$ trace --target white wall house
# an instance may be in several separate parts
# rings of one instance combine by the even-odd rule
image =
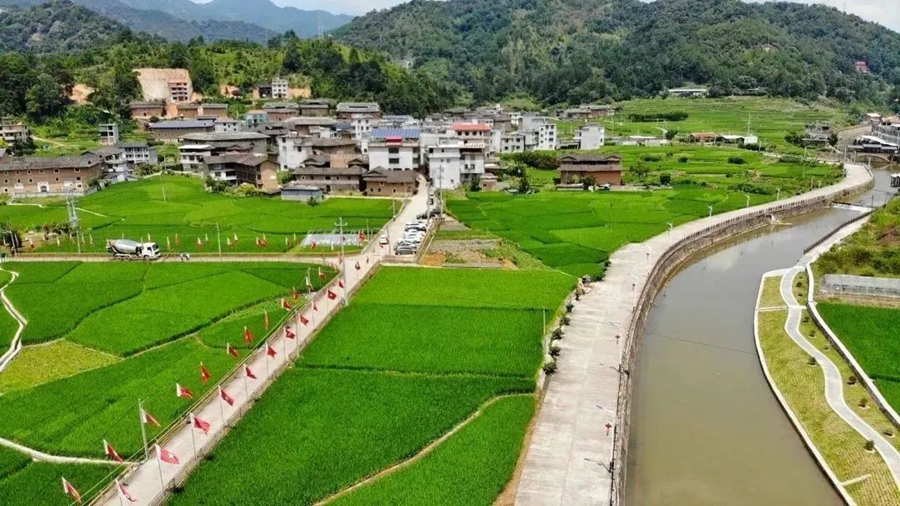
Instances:
[[[299,168],[311,155],[301,144],[306,139],[294,133],[286,136],[278,137],[277,141],[278,147],[278,158],[281,171]]]
[[[605,126],[594,124],[588,124],[582,126],[576,135],[576,139],[579,143],[579,150],[596,150],[605,145]]]
[[[364,114],[354,114],[350,120],[350,124],[352,128],[354,140],[360,140],[367,136],[372,132],[373,124],[378,119],[372,116]]]
[[[525,115],[522,119],[521,131],[532,131],[537,133],[538,139],[537,145],[535,149],[540,150],[554,150],[558,149],[557,125],[548,118],[539,116]]]
[[[427,161],[429,169],[429,175],[435,187],[441,189],[454,189],[470,181],[473,177],[485,175],[485,144],[481,142],[467,142],[455,137],[449,136],[440,138],[437,144],[427,149]]]
[[[180,162],[184,171],[190,173],[199,174],[203,172],[204,162],[204,158],[211,157],[213,146],[204,144],[186,144],[179,147],[180,157]]]
[[[369,166],[370,170],[381,168],[392,170],[415,170],[419,164],[418,141],[398,140],[388,138],[383,140],[371,140],[368,145]]]
[[[284,100],[289,98],[289,82],[285,79],[277,77],[271,82],[272,90],[272,99],[280,99]]]

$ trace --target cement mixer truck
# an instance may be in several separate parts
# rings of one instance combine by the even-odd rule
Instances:
[[[129,240],[122,239],[107,242],[107,251],[112,254],[114,259],[121,260],[155,260],[160,258],[160,251],[157,243],[140,243]]]

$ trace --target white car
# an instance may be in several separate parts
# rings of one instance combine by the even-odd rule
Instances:
[[[383,235],[379,239],[379,244],[381,245],[385,245],[389,244],[389,240],[388,237]]]

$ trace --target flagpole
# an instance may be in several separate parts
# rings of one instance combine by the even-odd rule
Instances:
[[[124,498],[123,500],[121,489],[119,485],[118,480],[116,480],[117,495],[119,499],[120,505],[120,506],[124,506]]]
[[[270,377],[270,366],[269,362],[270,358],[268,354],[269,343],[266,343],[266,349],[263,350],[266,357],[264,360],[265,360],[267,368],[266,381],[268,381]]]
[[[159,455],[157,455],[156,458],[158,466],[160,481],[161,487],[161,491],[164,493],[166,489],[165,484],[165,479],[164,481]]]
[[[192,442],[193,451],[193,455],[195,458],[197,454],[194,430],[194,417],[191,413],[191,415],[189,415],[190,426],[191,424],[190,430]]]
[[[343,228],[346,224],[341,216],[336,224],[339,228],[339,232],[341,237],[341,260],[343,264],[343,275],[345,286],[347,283],[347,270],[345,254],[345,242],[344,237]],[[347,298],[345,292],[343,296],[343,301],[346,306],[347,304]]]
[[[222,424],[223,428],[225,428],[227,424],[224,412],[224,402],[222,394],[222,390],[221,386],[218,387],[219,393],[219,398],[220,408],[222,420]]]
[[[247,369],[245,368],[249,367],[245,364],[244,384],[246,401],[249,403],[250,399],[248,385]]]
[[[144,411],[142,407],[142,400],[138,399],[139,412],[143,446],[145,455],[145,459],[149,459],[149,452],[146,431]]]

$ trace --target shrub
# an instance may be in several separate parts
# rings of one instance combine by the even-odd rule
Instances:
[[[867,408],[868,406],[868,400],[867,398],[863,398],[859,400],[858,405],[861,408]]]
[[[559,340],[563,338],[564,333],[562,329],[560,328],[556,328],[552,333],[552,339]]]
[[[571,313],[575,307],[573,303],[567,303],[565,307],[567,313]],[[577,295],[576,296],[577,298]]]
[[[668,186],[671,184],[672,178],[670,174],[664,174],[660,175],[660,185],[664,186]]]
[[[809,357],[807,364],[813,366],[817,365],[817,361],[815,357]]]
[[[549,375],[554,374],[559,369],[555,360],[553,361],[547,362],[543,367],[543,371],[547,374]]]
[[[689,158],[686,156],[681,156],[678,161],[683,164],[687,163],[689,162]]]
[[[572,320],[568,317],[570,316],[563,316],[560,321],[560,325],[563,326],[565,326],[570,325],[571,321]]]
[[[554,357],[558,357],[561,352],[561,348],[557,345],[553,343],[550,347],[550,355]]]
[[[855,375],[851,375],[848,379],[847,382],[848,385],[855,385],[857,382],[857,378]]]
[[[743,165],[747,163],[745,159],[741,157],[733,156],[728,158],[728,163],[731,164],[739,165]]]
[[[865,444],[865,446],[864,446],[867,451],[874,451],[875,447],[874,441],[870,440],[868,440]]]

